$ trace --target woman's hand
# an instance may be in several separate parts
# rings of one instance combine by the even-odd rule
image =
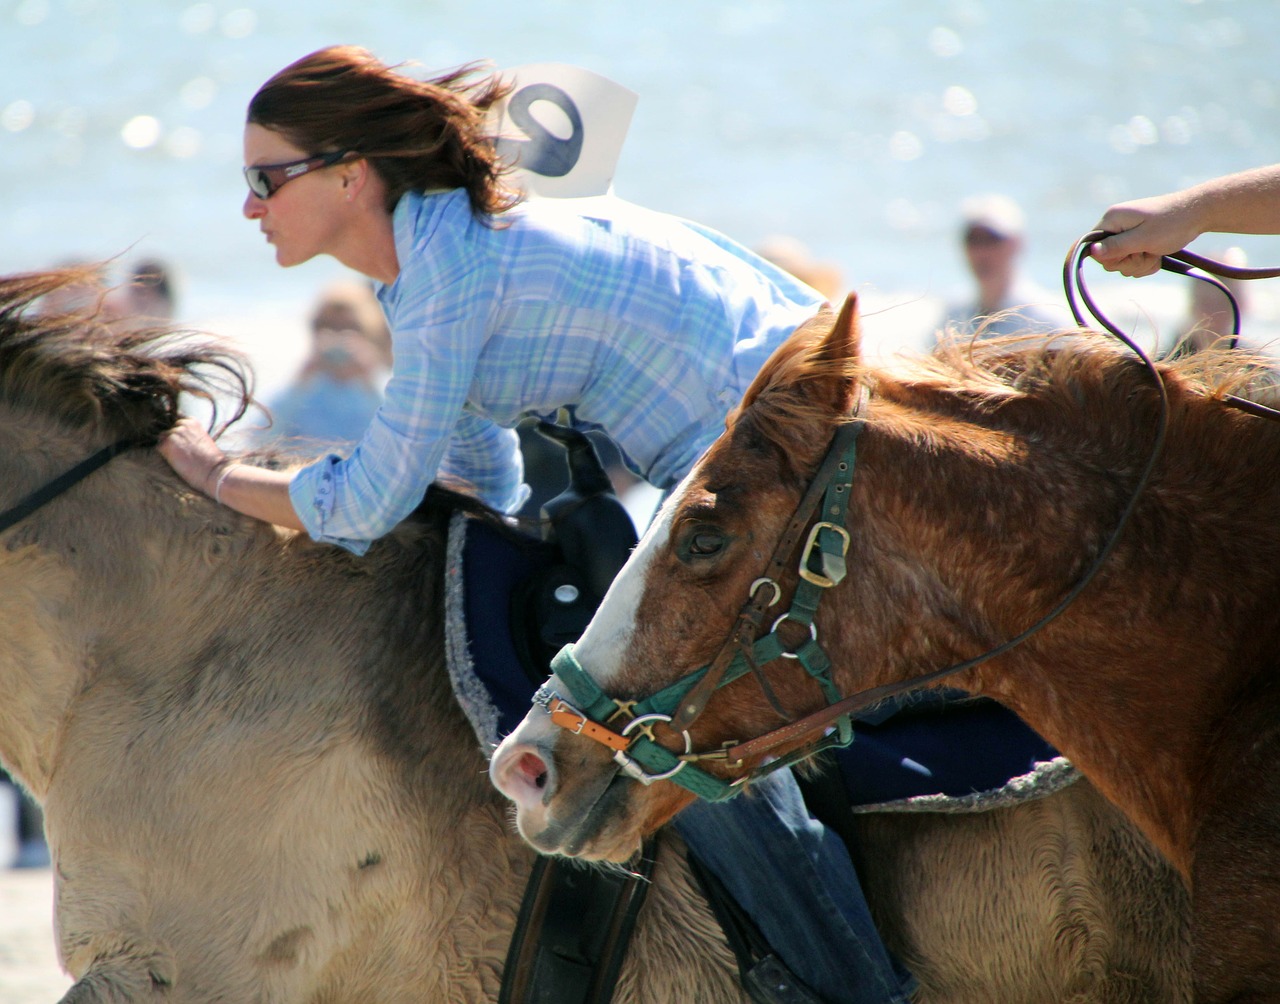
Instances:
[[[226,456],[198,421],[184,417],[159,440],[158,449],[180,477],[190,485],[220,503],[251,517],[295,530],[306,529],[292,506],[289,495],[290,474],[237,462]]]
[[[1149,275],[1159,267],[1161,257],[1182,249],[1203,233],[1280,234],[1280,163],[1222,176],[1182,190],[1112,206],[1104,215],[1096,228],[1115,235],[1093,245],[1090,252],[1105,268],[1131,276]]]
[[[218,477],[230,461],[201,424],[193,418],[183,417],[159,439],[158,450],[181,478],[194,488],[210,496],[215,497]]]

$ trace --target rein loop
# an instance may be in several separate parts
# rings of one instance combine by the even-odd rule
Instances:
[[[1280,277],[1280,267],[1248,267],[1234,266],[1184,250],[1161,258],[1160,269],[1185,276],[1214,286],[1226,297],[1232,309],[1233,325],[1229,348],[1237,348],[1241,318],[1237,300],[1228,287],[1216,277],[1246,280]],[[1082,327],[1089,327],[1088,323],[1082,315],[1076,299],[1076,290],[1095,321],[1108,332],[1122,341],[1150,365],[1144,354],[1104,314],[1090,295],[1081,277],[1081,268],[1092,244],[1113,235],[1108,231],[1094,230],[1079,239],[1068,254],[1064,272],[1064,285],[1069,306],[1076,322]],[[1259,417],[1280,421],[1280,411],[1234,395],[1223,395],[1221,399],[1224,404]],[[1074,284],[1069,269],[1073,258],[1076,258]]]

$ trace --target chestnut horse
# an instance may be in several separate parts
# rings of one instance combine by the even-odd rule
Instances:
[[[109,443],[140,443],[5,529],[0,541],[0,760],[41,801],[53,856],[58,957],[75,981],[63,1004],[163,1001],[169,1004],[408,1004],[494,1001],[533,854],[509,826],[507,804],[486,780],[483,753],[449,686],[443,632],[447,526],[460,507],[498,526],[497,518],[451,493],[432,491],[418,512],[361,557],[238,515],[186,487],[148,444],[176,419],[180,389],[201,390],[200,376],[224,373],[243,407],[245,375],[239,364],[199,344],[146,332],[116,335],[92,317],[36,316],[29,306],[68,276],[0,278],[0,527],[16,503]],[[863,816],[857,845],[875,865],[867,889],[888,941],[921,979],[921,1002],[1177,1000],[1188,982],[1185,893],[1149,845],[1086,782],[1042,799],[982,814]],[[673,839],[665,840],[614,1000],[633,1004],[741,1001],[734,960]]]
[[[665,504],[573,651],[562,653],[537,705],[493,757],[490,776],[516,803],[521,834],[542,851],[619,859],[694,797],[678,785],[698,769],[715,797],[763,759],[758,736],[775,731],[774,755],[820,738],[831,717],[815,713],[831,702],[792,657],[759,667],[773,701],[750,668],[714,695],[686,731],[673,697],[664,714],[645,701],[711,662],[744,623],[738,612],[773,606],[745,642],[757,656],[769,641],[793,655],[820,646],[842,695],[897,684],[986,654],[1043,619],[1095,563],[1098,574],[1063,612],[1009,651],[949,676],[944,683],[1003,702],[1062,752],[1155,843],[1187,882],[1193,899],[1194,966],[1198,1000],[1280,1000],[1280,502],[1280,424],[1225,405],[1219,395],[1266,385],[1265,368],[1224,351],[1159,365],[1167,392],[1167,436],[1150,478],[1108,558],[1103,552],[1151,457],[1162,406],[1152,371],[1104,336],[1084,332],[1034,344],[976,344],[888,372],[860,364],[856,304],[852,296],[837,319],[828,313],[800,329],[762,371],[722,436]],[[840,428],[858,429],[846,515],[822,515],[830,560],[814,575],[816,550],[790,549],[785,573],[775,578],[769,562]],[[643,741],[624,716],[582,728],[602,694],[602,704],[650,712],[648,745],[685,773],[660,781],[635,761]],[[790,604],[802,569],[818,582],[821,599],[810,638]],[[808,722],[782,732],[778,708]]]

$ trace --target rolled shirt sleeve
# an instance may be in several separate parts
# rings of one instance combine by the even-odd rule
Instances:
[[[489,505],[502,509],[520,497],[521,468],[511,463],[518,444],[514,431],[498,429],[492,422],[463,412],[485,338],[500,276],[472,259],[462,241],[435,247],[427,255],[397,243],[403,265],[396,283],[380,292],[393,334],[394,372],[387,385],[382,405],[348,459],[330,455],[298,471],[290,483],[290,499],[309,536],[363,554],[372,540],[386,533],[415,509],[441,469],[469,480]],[[442,468],[453,438],[457,438],[448,468]]]

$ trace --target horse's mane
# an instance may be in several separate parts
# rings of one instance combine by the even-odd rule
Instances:
[[[877,373],[880,381],[962,395],[971,400],[986,398],[993,403],[1016,396],[1078,395],[1082,387],[1093,386],[1106,395],[1128,395],[1137,383],[1152,381],[1137,356],[1112,336],[1093,330],[1074,329],[1060,332],[1006,336],[975,341],[971,338],[943,339],[929,356],[900,357],[894,370]],[[1274,360],[1239,349],[1228,349],[1225,345],[1161,360],[1157,364],[1163,379],[1199,396],[1218,398],[1232,393],[1257,399],[1275,392]]]
[[[1151,393],[1156,385],[1135,353],[1107,334],[1081,329],[984,339],[961,338],[943,339],[928,356],[903,354],[880,366],[865,365],[857,356],[834,357],[823,339],[834,322],[834,314],[825,310],[794,333],[766,363],[727,422],[729,428],[746,418],[754,430],[787,452],[791,444],[789,431],[831,417],[829,394],[816,391],[823,383],[862,384],[876,397],[893,400],[934,413],[990,412],[1018,402],[1038,402],[1045,411],[1068,421],[1072,415],[1097,421],[1099,414],[1131,412],[1135,395]],[[1161,361],[1157,364],[1165,385],[1183,398],[1217,399],[1233,394],[1266,403],[1278,398],[1274,359],[1223,345]],[[871,422],[900,419],[901,411],[875,413],[866,416]]]
[[[96,283],[96,268],[71,268],[60,270],[0,277],[0,398],[9,404],[40,411],[98,438],[150,443],[179,419],[179,396],[185,392],[217,406],[230,407],[228,424],[243,415],[251,400],[252,379],[246,361],[236,352],[188,332],[158,326],[129,331],[113,325],[98,307],[63,314],[39,310],[40,301],[63,287]]]

